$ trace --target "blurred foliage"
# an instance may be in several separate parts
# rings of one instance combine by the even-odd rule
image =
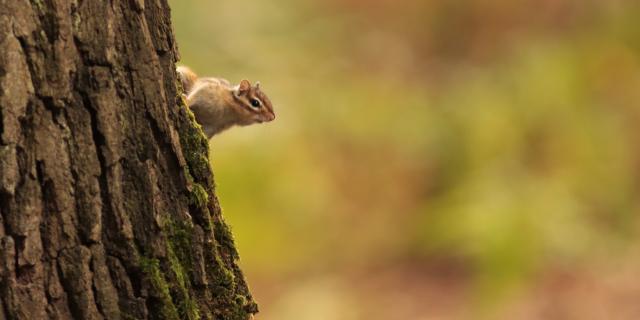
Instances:
[[[276,283],[335,274],[367,273],[372,269],[408,265],[429,266],[444,263],[447,268],[459,270],[479,302],[499,301],[508,288],[524,287],[546,269],[574,267],[616,252],[622,254],[638,237],[640,152],[640,5],[636,1],[525,0],[521,1],[375,0],[181,1],[170,1],[182,62],[204,75],[222,76],[236,83],[241,79],[260,80],[276,107],[277,120],[270,124],[230,130],[212,139],[212,161],[225,214],[231,223],[250,283]],[[269,300],[268,289],[258,288],[258,300]],[[317,319],[360,319],[355,315]],[[288,319],[285,311],[275,318]]]

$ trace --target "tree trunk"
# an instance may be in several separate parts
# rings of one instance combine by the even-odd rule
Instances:
[[[229,229],[222,218],[208,161],[208,143],[183,101],[177,85],[175,67],[177,54],[167,0],[0,0],[0,319],[248,319],[257,309],[236,262],[238,258]]]

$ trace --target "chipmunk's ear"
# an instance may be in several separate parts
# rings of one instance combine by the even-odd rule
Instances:
[[[244,79],[240,82],[238,91],[242,92],[250,90],[251,85],[249,81],[245,79]]]
[[[255,84],[256,89],[260,89],[260,83],[258,80]]]

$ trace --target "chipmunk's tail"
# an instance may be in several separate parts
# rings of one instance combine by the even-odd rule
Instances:
[[[178,66],[177,69],[178,75],[179,77],[185,94],[188,94],[190,92],[198,78],[198,77],[192,70],[185,66]]]

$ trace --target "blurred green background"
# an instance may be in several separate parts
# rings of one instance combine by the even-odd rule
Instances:
[[[640,219],[640,3],[632,0],[579,0],[472,1],[450,0],[314,0],[242,1],[172,0],[172,14],[182,62],[202,75],[220,76],[236,83],[242,79],[259,80],[275,105],[277,119],[273,123],[230,130],[212,139],[212,162],[225,215],[232,226],[242,258],[241,263],[261,310],[257,319],[297,320],[334,319],[640,319]]]

